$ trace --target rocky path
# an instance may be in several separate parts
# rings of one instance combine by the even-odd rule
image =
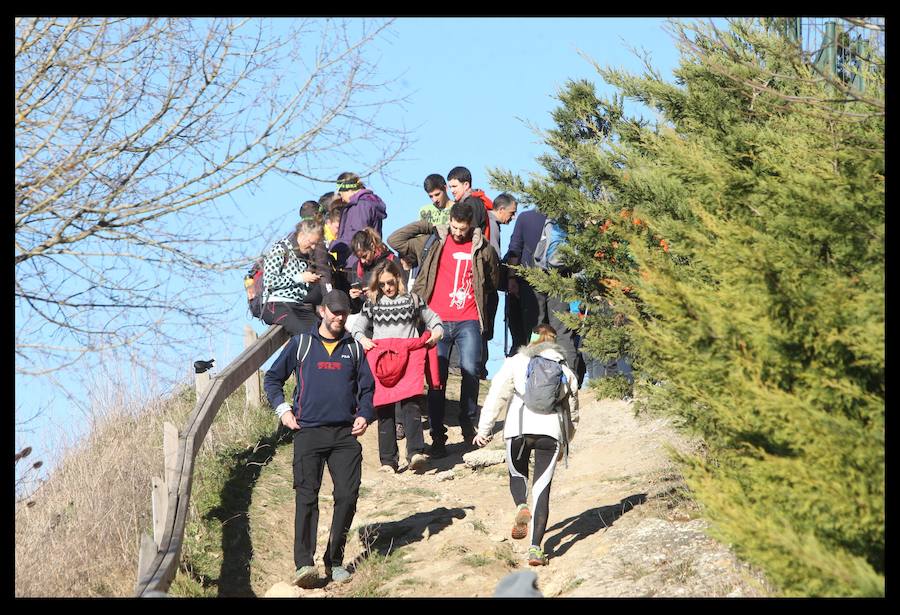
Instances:
[[[696,505],[682,495],[680,478],[668,460],[667,446],[681,451],[691,447],[664,419],[637,419],[627,401],[594,401],[591,391],[582,391],[581,422],[567,466],[559,465],[552,485],[550,518],[544,547],[551,559],[546,567],[534,568],[544,596],[614,597],[663,596],[765,596],[764,582],[718,543],[706,536]],[[254,595],[290,596],[491,597],[499,580],[514,570],[528,569],[524,559],[528,544],[508,537],[514,509],[509,492],[505,462],[472,469],[463,457],[459,427],[450,426],[447,458],[439,460],[424,474],[379,472],[376,431],[371,427],[363,437],[364,461],[361,495],[345,562],[358,570],[350,583],[303,590],[288,585],[292,577],[293,493],[291,486],[291,445],[283,445],[262,472],[253,493],[250,515],[253,550],[250,579]],[[320,566],[331,516],[331,484],[327,471],[321,492],[317,562]],[[499,435],[480,453],[502,459],[503,438]]]

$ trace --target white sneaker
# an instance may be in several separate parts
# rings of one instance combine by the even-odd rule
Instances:
[[[382,465],[379,470],[380,472],[393,474],[396,473],[397,469],[390,465]]]

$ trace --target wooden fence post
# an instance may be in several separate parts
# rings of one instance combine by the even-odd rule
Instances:
[[[196,394],[198,401],[203,395],[209,386],[210,378],[209,369],[205,372],[201,373],[195,373],[195,388]]]
[[[151,492],[153,535],[153,539],[154,543],[158,548],[161,543],[167,515],[168,489],[164,480],[154,476],[151,480]]]
[[[245,409],[254,406],[259,406],[261,401],[260,388],[259,370],[257,370],[244,382],[245,392]],[[257,341],[258,337],[255,331],[249,325],[245,325],[244,330],[244,349],[251,348]]]

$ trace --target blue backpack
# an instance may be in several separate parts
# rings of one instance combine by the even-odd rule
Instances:
[[[558,269],[563,267],[564,265],[559,247],[566,241],[566,232],[555,220],[548,218],[544,224],[540,238],[535,248],[534,255],[534,260],[535,266],[543,270]]]

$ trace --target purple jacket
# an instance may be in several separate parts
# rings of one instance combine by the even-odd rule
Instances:
[[[353,196],[349,202],[342,210],[338,235],[331,246],[331,250],[335,251],[335,244],[344,244],[347,248],[348,255],[345,263],[338,263],[339,267],[355,268],[358,259],[349,249],[354,234],[367,226],[376,230],[380,235],[382,231],[382,220],[386,218],[386,205],[375,193],[368,189],[362,189]]]

